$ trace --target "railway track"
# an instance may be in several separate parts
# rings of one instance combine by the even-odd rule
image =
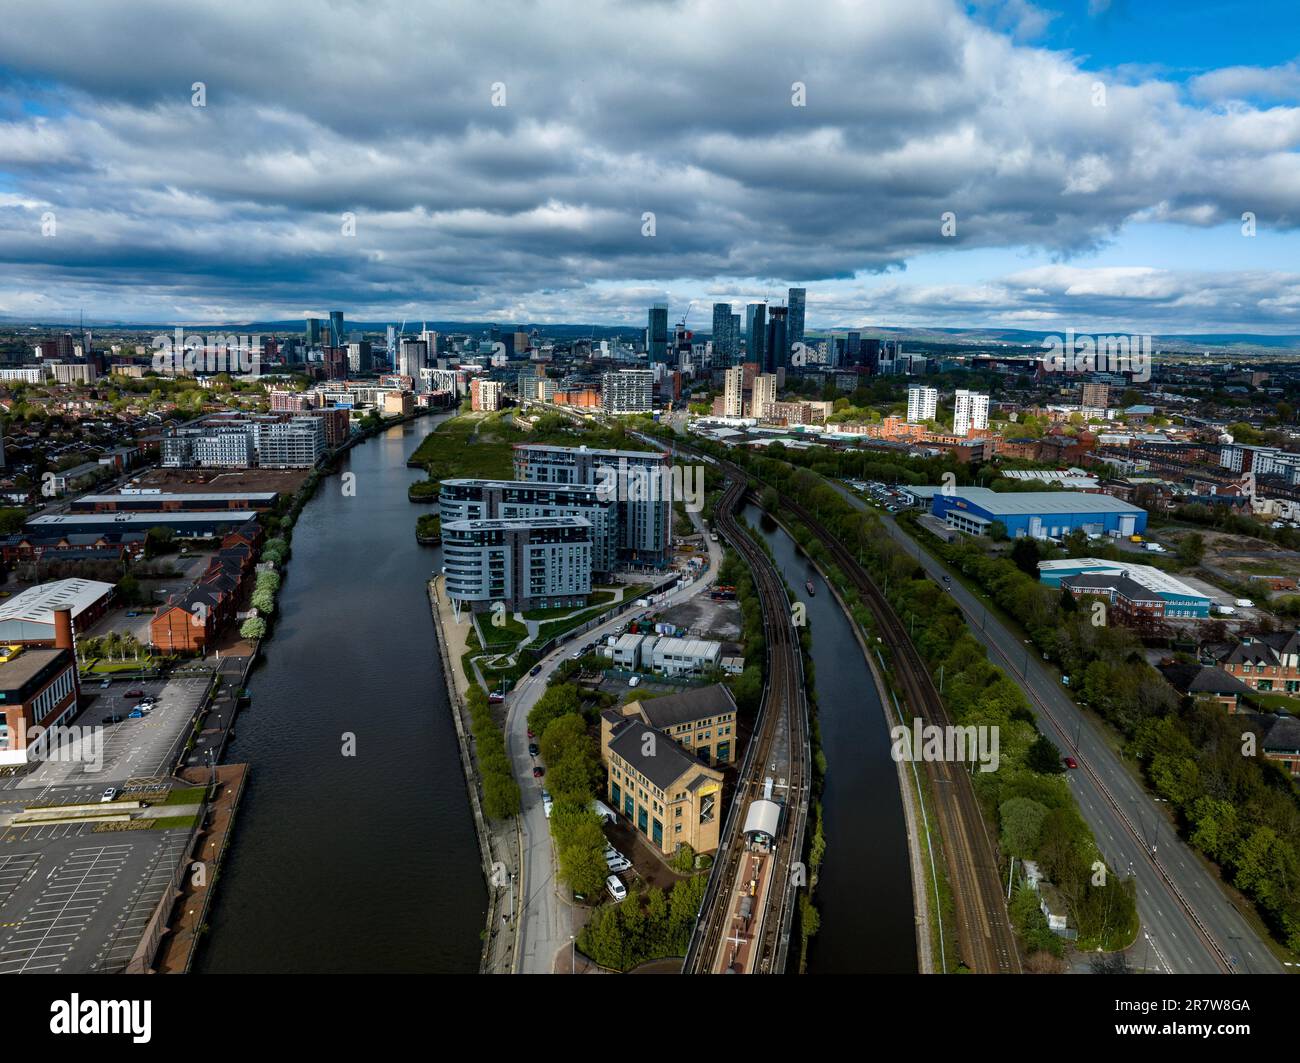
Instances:
[[[732,474],[716,507],[714,529],[749,565],[761,603],[769,667],[762,703],[728,810],[713,871],[683,968],[685,973],[710,973],[731,970],[741,973],[780,973],[786,966],[796,894],[807,878],[793,872],[802,854],[810,796],[811,757],[801,649],[784,585],[771,559],[737,521],[735,513],[747,489],[746,478]],[[747,846],[743,831],[745,815],[752,801],[763,796],[767,779],[773,780],[773,798],[784,803],[785,810],[772,849],[761,857],[764,887],[750,918],[739,925],[734,913],[747,890],[757,857]]]
[[[1022,968],[1003,893],[1003,886],[994,848],[968,774],[962,764],[928,760],[924,763],[933,791],[955,905],[959,939],[965,963],[978,973],[1021,973]],[[805,507],[786,498],[781,503],[813,532],[868,605],[877,622],[879,634],[891,652],[895,676],[901,688],[905,715],[919,716],[925,726],[949,727],[951,720],[928,670],[894,609],[847,547],[830,533]]]
[[[1022,973],[1022,964],[1005,902],[999,868],[991,839],[970,780],[961,764],[926,760],[925,767],[931,785],[953,897],[962,961],[977,973]],[[813,532],[865,601],[877,620],[880,636],[892,655],[895,676],[901,688],[904,716],[915,715],[927,726],[947,727],[952,723],[930,674],[893,607],[846,546],[835,537],[805,507],[785,497],[781,505]],[[746,482],[748,474],[734,464],[709,458],[733,482]]]

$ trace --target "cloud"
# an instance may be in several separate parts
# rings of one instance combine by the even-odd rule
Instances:
[[[837,293],[935,252],[1002,249],[1056,263],[1095,251],[1129,226],[1154,221],[1207,229],[1254,211],[1262,229],[1289,230],[1300,221],[1300,109],[1220,103],[1211,74],[1195,81],[1192,96],[1155,76],[1110,78],[1104,106],[1094,106],[1095,73],[1071,56],[1018,43],[1040,34],[1046,14],[1026,2],[1003,9],[992,27],[949,0],[816,0],[793,7],[722,0],[668,4],[578,0],[438,6],[369,2],[193,0],[189,3],[50,0],[9,10],[0,52],[0,224],[0,305],[91,309],[109,317],[283,316],[303,305],[342,305],[354,319],[415,316],[640,321],[647,290],[692,299],[706,292],[821,284]],[[1039,311],[1014,283],[962,296],[972,308],[1007,298],[1007,312]],[[41,236],[43,213],[56,214],[57,237]],[[190,106],[194,82],[205,84],[207,106]],[[957,236],[942,235],[941,214],[956,214]],[[792,106],[792,83],[806,86],[806,106]],[[344,213],[355,216],[356,236],[342,234]],[[654,214],[654,236],[642,236],[645,214]],[[493,106],[494,84],[504,87],[505,106]]]

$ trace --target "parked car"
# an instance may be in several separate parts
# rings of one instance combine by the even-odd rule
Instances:
[[[126,697],[131,698],[139,698],[144,696],[146,692],[142,689],[134,688],[126,691]]]
[[[128,713],[128,718],[135,719],[144,717],[144,711],[138,706]]]
[[[543,795],[543,806],[544,816],[549,819],[552,813],[553,807],[553,800],[547,795]]]
[[[540,765],[537,765],[533,767],[532,773],[534,778],[541,778],[544,774],[544,767]]]
[[[1065,766],[1069,769],[1078,769],[1078,763],[1075,758],[1067,755],[1064,759]]]
[[[111,714],[111,715],[104,717],[101,722],[107,724],[113,724],[119,722],[123,719],[123,716],[119,714]]]
[[[528,751],[531,756],[535,757],[539,755],[540,751],[538,744],[532,741],[528,746]]]
[[[111,679],[104,679],[100,685],[102,689],[108,689],[111,685]]]
[[[118,795],[118,790],[113,787],[109,787],[101,793],[100,803],[108,803],[114,801]]]
[[[616,874],[610,874],[606,881],[606,887],[608,892],[615,902],[621,902],[626,898],[627,894],[626,888]]]

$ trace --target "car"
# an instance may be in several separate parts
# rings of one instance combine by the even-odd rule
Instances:
[[[529,739],[535,738],[535,732],[531,728],[527,728],[526,733]]]
[[[951,576],[945,573],[942,578],[945,583],[951,583]]]
[[[540,765],[535,765],[532,770],[534,779],[543,777],[544,773],[544,767]]]
[[[100,803],[108,803],[114,801],[118,795],[118,790],[113,787],[109,787],[101,793]]]
[[[528,751],[531,756],[535,757],[539,755],[540,751],[538,744],[534,742],[530,742],[528,746]]]
[[[607,877],[606,886],[608,892],[615,902],[621,902],[626,898],[627,894],[626,888],[616,874],[611,874]]]
[[[100,685],[102,689],[108,689],[111,685],[112,679],[104,679]]]
[[[143,718],[144,714],[143,710],[138,706],[128,713],[128,718],[134,719]]]
[[[607,867],[610,872],[617,874],[629,871],[632,867],[631,863],[625,858],[620,858],[616,860],[607,860]]]
[[[131,618],[136,618],[141,614],[137,611],[127,611],[125,614],[126,617]]]
[[[1064,759],[1064,763],[1067,769],[1077,769],[1079,765],[1075,758],[1067,755]]]
[[[552,801],[552,795],[544,787],[541,792],[541,796],[543,801]]]
[[[119,714],[111,714],[103,718],[101,722],[105,724],[113,724],[121,721],[124,717]]]
[[[139,698],[144,696],[146,692],[142,689],[134,688],[126,691],[125,696],[129,698]]]
[[[529,674],[534,677],[541,674],[542,669],[542,665],[536,665],[531,669]]]
[[[505,700],[505,695],[499,691],[494,691],[489,694],[488,699],[490,703],[503,703]]]

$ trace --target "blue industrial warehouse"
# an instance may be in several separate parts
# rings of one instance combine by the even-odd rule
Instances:
[[[974,535],[988,535],[994,522],[1001,523],[1009,537],[1056,538],[1080,529],[1086,533],[1125,536],[1141,533],[1147,526],[1147,512],[1141,508],[1104,494],[1063,491],[1033,492],[996,492],[986,488],[956,488],[950,495],[937,490],[932,499],[932,514],[955,529]]]

